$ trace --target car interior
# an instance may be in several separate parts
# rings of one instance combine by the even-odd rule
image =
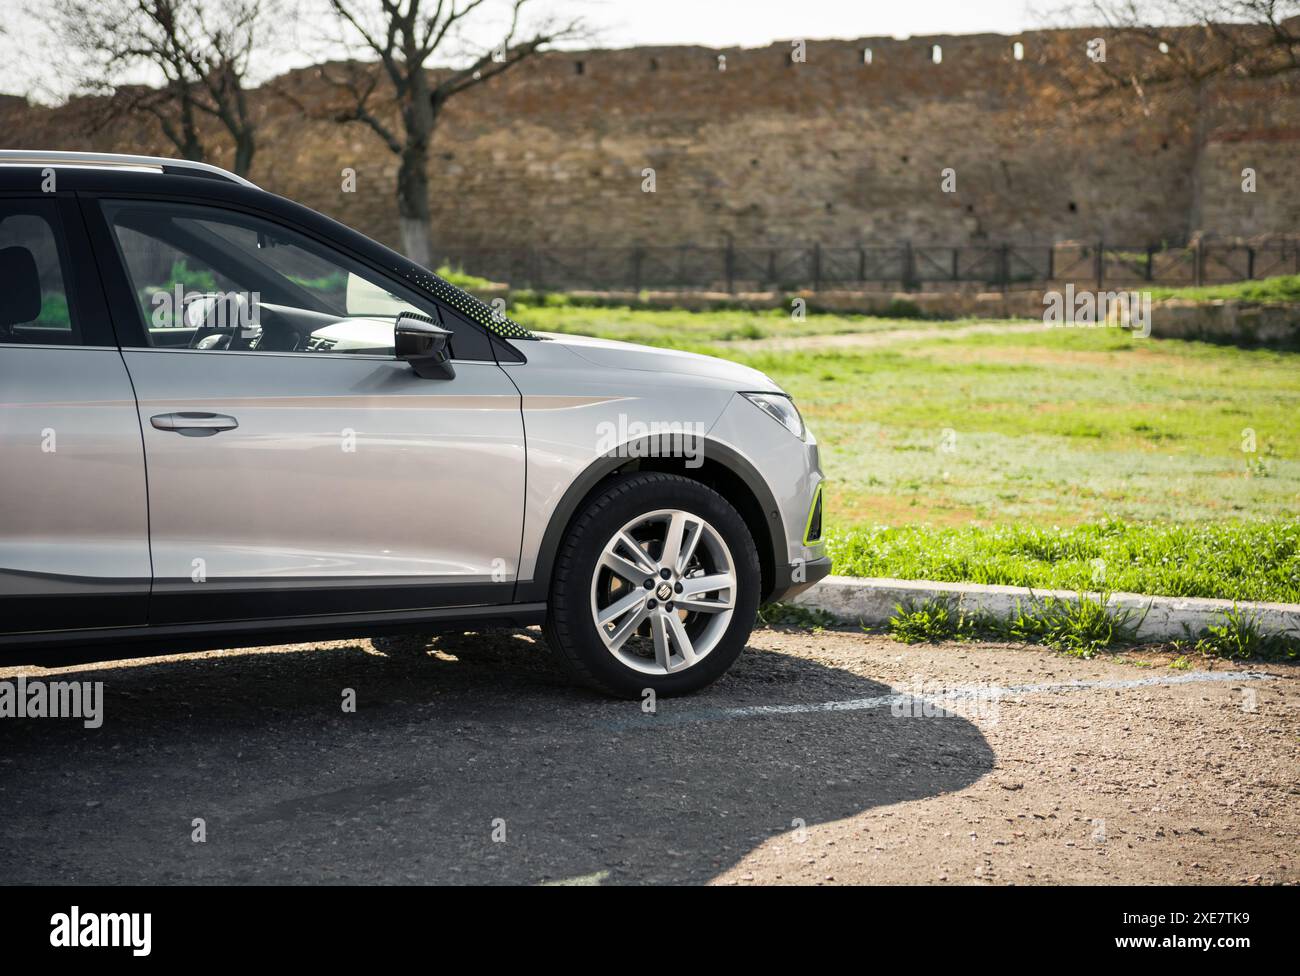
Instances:
[[[151,323],[148,332],[151,344],[202,350],[243,350],[277,352],[347,352],[353,354],[391,355],[393,351],[393,321],[402,310],[418,310],[389,294],[389,308],[358,314],[351,309],[345,281],[357,276],[295,242],[281,239],[251,225],[245,227],[154,210],[127,206],[115,209],[111,220],[146,321]],[[176,295],[178,284],[183,306],[178,316],[155,315],[160,295]],[[279,248],[282,260],[274,263],[269,256]],[[321,277],[323,267],[328,268],[329,278]],[[246,244],[256,241],[251,254]],[[315,275],[321,284],[309,285]],[[202,280],[203,288],[189,287]]]
[[[46,218],[26,205],[22,205],[7,214],[0,210],[0,341],[30,344],[75,344],[80,338],[74,326],[69,306],[71,298],[65,293],[59,248],[53,227]]]
[[[29,326],[39,317],[41,308],[41,293],[39,276],[35,259],[28,248],[14,245],[0,249],[0,337],[15,338],[15,333]]]

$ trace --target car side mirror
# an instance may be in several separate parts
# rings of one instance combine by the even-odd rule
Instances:
[[[396,358],[408,363],[419,377],[430,379],[453,379],[455,374],[450,358],[450,348],[449,343],[453,333],[439,326],[429,317],[420,313],[402,312],[397,317],[394,327],[394,341]]]

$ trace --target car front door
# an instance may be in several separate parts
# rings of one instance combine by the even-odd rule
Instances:
[[[393,328],[397,313],[410,310],[438,319],[436,303],[341,249],[262,215],[233,208],[119,198],[87,205],[103,240],[112,239],[117,260],[107,274],[129,289],[129,300],[114,302],[115,313],[128,304],[140,337],[122,352],[137,395],[147,461],[153,584],[150,619],[156,624],[406,610],[509,602],[521,541],[525,460],[519,393],[493,358],[488,336],[462,322],[453,327],[453,379],[423,379],[394,355]]]
[[[0,192],[0,635],[145,625],[150,578],[144,458],[132,387],[116,343],[74,196],[63,192],[25,196]]]

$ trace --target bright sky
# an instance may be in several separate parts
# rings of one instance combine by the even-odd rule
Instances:
[[[1041,26],[1040,3],[1027,0],[760,0],[537,0],[536,7],[561,15],[581,15],[598,29],[596,47],[687,44],[754,47],[785,39],[990,32],[1010,33]],[[0,92],[26,94],[47,103],[67,96],[71,82],[65,61],[51,54],[43,29],[43,18],[24,0],[0,0]],[[258,80],[320,59],[321,53],[330,53],[320,36],[295,36],[286,40],[287,56],[276,59],[272,69],[258,72]],[[320,17],[292,17],[292,23],[321,23]],[[296,0],[309,5],[322,0]]]
[[[775,40],[890,35],[901,37],[926,34],[991,32],[1012,33],[1036,26],[1025,0],[834,0],[610,0],[606,3],[593,3],[591,19],[610,25],[602,39],[605,47],[658,44],[699,44],[707,46],[764,46]]]

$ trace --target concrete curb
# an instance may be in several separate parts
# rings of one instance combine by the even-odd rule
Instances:
[[[951,599],[965,609],[1004,617],[1015,610],[1017,603],[1027,606],[1048,596],[1075,602],[1079,594],[1070,590],[1033,590],[1021,587],[982,584],[829,576],[795,598],[794,603],[828,612],[839,618],[873,626],[887,624],[897,604],[909,601],[919,602],[936,597]],[[1117,610],[1132,609],[1135,620],[1145,614],[1136,634],[1141,641],[1154,642],[1197,636],[1205,627],[1223,622],[1222,613],[1234,607],[1254,618],[1262,633],[1300,637],[1300,604],[1241,602],[1214,599],[1152,596],[1117,592],[1111,595],[1107,606]]]

